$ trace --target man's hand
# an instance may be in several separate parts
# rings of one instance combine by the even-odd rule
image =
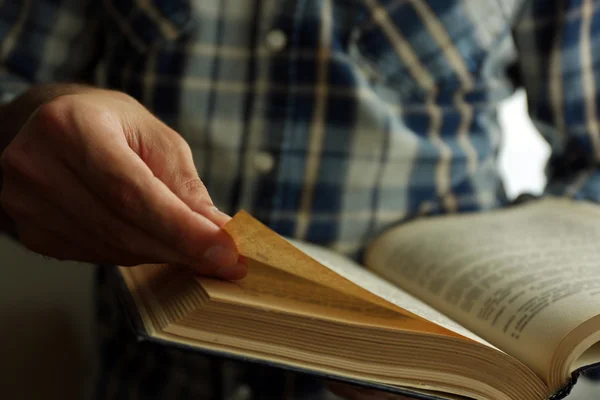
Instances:
[[[21,241],[31,250],[57,259],[124,265],[147,263],[175,263],[190,266],[198,273],[218,276],[225,279],[240,279],[246,274],[246,266],[240,261],[233,240],[219,228],[230,218],[216,209],[196,171],[189,146],[179,135],[156,118],[134,99],[122,93],[98,89],[86,88],[55,97],[35,109],[18,129],[18,133],[2,153],[1,162],[4,181],[0,197],[0,205],[14,221]]]

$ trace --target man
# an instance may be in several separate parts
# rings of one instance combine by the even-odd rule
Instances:
[[[495,107],[513,92],[517,81],[527,89],[531,118],[553,147],[547,192],[596,201],[600,198],[597,164],[600,153],[598,83],[600,26],[599,1],[523,0],[138,0],[32,0],[0,2],[1,124],[2,177],[1,198],[3,229],[11,231],[31,250],[60,259],[126,265],[150,262],[170,262],[225,279],[239,279],[247,272],[230,238],[219,230],[233,212],[244,208],[281,234],[321,244],[358,258],[366,242],[385,228],[411,216],[490,209],[506,204],[495,160],[500,139]],[[98,290],[98,312],[102,362],[94,393],[95,398],[184,399],[226,398],[230,399],[327,398],[325,384],[309,377],[136,343],[100,267]],[[386,396],[334,385],[336,392],[353,399]]]

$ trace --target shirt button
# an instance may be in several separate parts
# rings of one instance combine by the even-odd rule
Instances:
[[[269,50],[276,52],[283,50],[286,46],[287,42],[287,36],[283,31],[279,30],[273,30],[268,32],[266,36],[266,45]]]
[[[231,400],[250,400],[252,397],[252,393],[251,389],[248,385],[244,384],[243,384],[239,386],[238,386],[234,392],[231,398]]]
[[[255,169],[260,173],[265,174],[269,172],[273,169],[275,165],[275,161],[272,155],[267,152],[259,152],[254,155],[253,160],[253,164]]]

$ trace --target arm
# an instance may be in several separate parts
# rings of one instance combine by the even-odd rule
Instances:
[[[518,49],[521,78],[527,92],[529,111],[535,125],[551,145],[552,154],[547,167],[548,183],[546,190],[547,194],[560,195],[600,202],[600,97],[600,52],[598,48],[600,41],[600,0],[584,0],[580,2],[568,2],[557,0],[530,0],[515,27],[515,38]]]

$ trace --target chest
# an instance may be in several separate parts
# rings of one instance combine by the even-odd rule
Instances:
[[[159,0],[134,2],[106,1],[107,29],[105,57],[98,78],[101,84],[129,92],[185,137],[192,147],[197,170],[219,206],[232,211],[244,207],[279,232],[323,243],[337,239],[346,252],[358,248],[366,236],[416,210],[436,208],[430,204],[445,203],[473,209],[473,198],[492,204],[497,183],[493,161],[498,141],[492,106],[511,92],[504,68],[514,60],[515,50],[510,33],[510,22],[520,2],[503,0]]]
[[[278,90],[283,85],[316,86],[320,79],[330,87],[341,89],[361,85],[368,87],[387,100],[405,105],[423,103],[434,92],[436,102],[449,102],[458,90],[471,93],[492,85],[500,78],[502,66],[511,61],[515,51],[510,39],[511,24],[521,5],[521,0],[173,0],[155,0],[140,2],[109,0],[106,4],[107,23],[110,27],[106,40],[109,57],[104,78],[110,86],[127,87],[150,107],[169,113],[168,106],[143,91],[156,78],[163,87],[178,86],[180,91],[192,88],[238,91],[249,81],[258,81],[263,90]],[[328,71],[319,75],[319,62],[327,64]],[[255,71],[248,71],[248,64],[255,64]],[[260,69],[261,64],[269,63],[268,70]]]

